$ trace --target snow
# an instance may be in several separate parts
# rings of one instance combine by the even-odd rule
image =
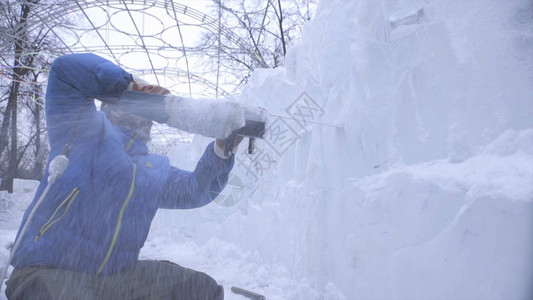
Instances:
[[[316,16],[306,27],[301,41],[289,50],[284,68],[255,71],[241,97],[246,104],[266,107],[271,114],[266,138],[256,144],[263,165],[240,154],[233,173],[242,185],[227,186],[225,196],[243,192],[234,206],[222,206],[217,202],[197,210],[158,212],[141,255],[142,259],[165,259],[208,273],[225,286],[226,299],[245,299],[230,292],[231,285],[248,289],[272,299],[533,299],[533,96],[533,4],[528,0],[418,1],[362,1],[332,0],[320,2]],[[191,170],[208,140],[197,136],[191,145],[181,144],[168,155],[174,164]],[[2,214],[0,247],[15,237],[17,225],[13,216],[21,216],[22,208],[9,204],[11,214]],[[2,193],[2,203],[15,203],[13,199],[28,199],[28,192],[9,196]],[[0,258],[7,258],[8,252],[1,248]],[[267,168],[263,159],[272,158]],[[284,140],[276,132],[286,134]]]

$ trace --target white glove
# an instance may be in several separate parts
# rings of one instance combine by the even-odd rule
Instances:
[[[227,159],[231,157],[232,155],[236,155],[238,148],[239,144],[241,143],[244,138],[243,136],[237,136],[235,139],[232,149],[229,155],[227,156],[225,155],[224,146],[225,140],[221,139],[216,139],[214,146],[214,151],[217,156],[222,159]]]
[[[168,117],[167,124],[172,127],[189,132],[219,139],[225,139],[235,130],[245,126],[244,109],[239,103],[223,100],[204,99],[206,98],[194,99],[169,95],[165,97],[165,107]]]

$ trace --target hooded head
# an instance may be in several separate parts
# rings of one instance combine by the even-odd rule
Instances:
[[[150,141],[150,133],[153,121],[128,112],[120,108],[120,106],[115,104],[110,104],[104,103],[101,107],[101,111],[105,113],[108,119],[115,125],[121,128],[132,132],[132,135],[137,138],[146,143]]]
[[[135,137],[146,143],[150,141],[150,133],[153,121],[129,112],[121,108],[119,104],[115,104],[103,103],[100,110],[103,111],[111,122],[115,125],[121,128],[132,132]],[[132,81],[128,87],[132,91],[164,95],[170,94],[169,90],[160,86],[155,85],[151,85],[145,81],[135,76],[132,76]]]

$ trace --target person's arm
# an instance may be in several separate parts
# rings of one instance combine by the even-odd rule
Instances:
[[[93,54],[73,54],[59,57],[54,60],[49,74],[45,106],[48,130],[53,153],[60,152],[72,137],[97,132],[102,125],[101,120],[96,113],[94,98],[102,99],[106,101],[116,101],[132,80],[129,73],[107,60]]]
[[[214,143],[208,144],[208,146],[193,172],[181,170],[177,168],[172,167],[167,180],[162,201],[159,206],[160,208],[183,209],[197,208],[205,205],[213,201],[224,188],[228,181],[229,175],[234,163],[234,156],[227,159],[222,159],[215,154],[214,149]]]
[[[122,93],[132,81],[132,76],[122,68],[107,60],[94,54],[86,53],[61,56],[55,59],[52,65],[49,84],[47,92],[52,96],[68,94],[74,92],[78,95],[88,99],[98,98],[104,101],[117,101]],[[63,97],[52,99],[56,102],[81,100],[78,98],[69,100]]]

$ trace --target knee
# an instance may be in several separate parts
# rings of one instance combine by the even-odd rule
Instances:
[[[213,296],[215,297],[212,299],[219,300],[223,300],[224,298],[224,290],[222,285],[217,285],[217,289],[215,294]]]
[[[14,283],[9,284],[9,280],[6,284],[7,285],[5,293],[7,298],[11,300],[23,299],[26,300],[36,299],[45,300],[52,299],[50,292],[47,287],[43,280],[39,278],[36,278],[30,281],[25,281],[20,284]]]
[[[214,279],[205,273],[197,272],[194,277],[195,285],[194,283],[195,289],[200,294],[202,295],[198,298],[209,300],[224,300],[224,291],[223,286],[218,284]]]

